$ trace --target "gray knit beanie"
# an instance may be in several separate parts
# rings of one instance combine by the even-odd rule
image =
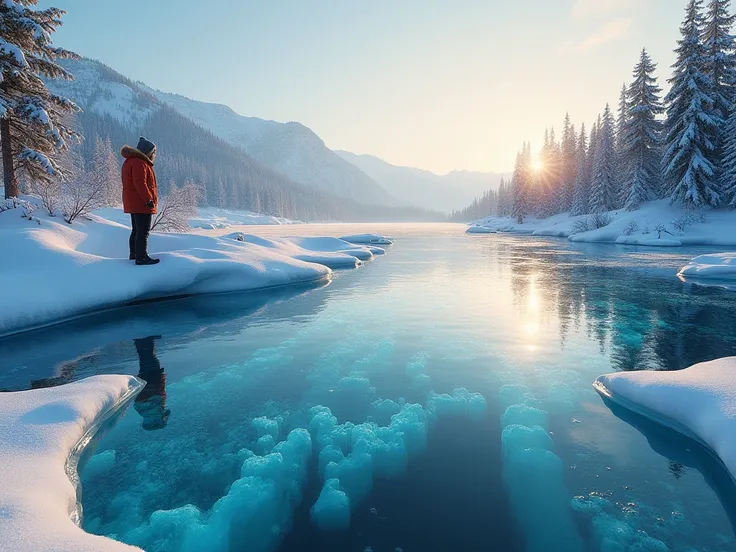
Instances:
[[[149,155],[156,149],[156,145],[152,142],[143,137],[140,137],[137,147],[138,150],[147,155]]]

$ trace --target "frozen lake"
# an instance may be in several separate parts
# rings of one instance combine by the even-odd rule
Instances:
[[[618,370],[679,369],[698,362],[736,354],[736,293],[680,283],[674,273],[694,256],[710,252],[708,248],[667,251],[502,235],[468,236],[461,225],[313,225],[228,228],[267,237],[378,232],[397,238],[386,255],[358,270],[336,273],[330,285],[258,294],[222,295],[143,305],[1,340],[0,389],[12,390],[55,385],[97,373],[139,373],[149,384],[131,409],[96,444],[82,473],[85,529],[157,551],[261,551],[382,552],[432,550],[575,551],[580,550],[735,551],[736,489],[719,465],[693,443],[605,405],[590,386],[597,375]],[[337,531],[322,531],[309,516],[323,488],[326,473],[338,473],[350,499],[350,527]],[[358,462],[357,431],[348,423],[371,423],[409,459],[405,466],[389,455]],[[330,471],[319,459],[327,444],[316,406],[327,407],[339,425],[328,437],[349,458]],[[427,422],[401,426],[413,437],[402,442],[391,416],[415,403]],[[311,454],[276,445],[300,427],[311,431]],[[274,467],[264,460],[275,444],[288,468]],[[480,411],[460,398],[480,393],[487,407]]]

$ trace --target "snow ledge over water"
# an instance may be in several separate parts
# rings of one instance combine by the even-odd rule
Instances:
[[[601,395],[626,408],[678,432],[705,446],[719,458],[736,482],[736,381],[736,357],[730,357],[694,365],[682,371],[649,371],[617,373],[598,377],[593,386]]]
[[[0,394],[0,482],[0,540],[3,549],[18,552],[54,551],[59,552],[128,552],[141,549],[85,532],[78,524],[81,516],[77,498],[78,486],[77,461],[81,452],[104,422],[127,405],[144,386],[136,377],[117,375],[100,375],[59,387]]]

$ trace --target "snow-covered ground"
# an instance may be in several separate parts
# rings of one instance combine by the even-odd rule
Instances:
[[[482,230],[567,238],[575,242],[594,242],[649,246],[672,247],[692,245],[727,246],[736,246],[736,210],[719,210],[692,212],[678,206],[670,205],[669,199],[645,203],[639,210],[630,212],[625,210],[613,211],[605,216],[611,220],[605,226],[586,230],[580,227],[593,222],[591,215],[571,216],[567,213],[560,214],[541,220],[530,216],[524,224],[517,224],[515,219],[504,217],[490,217],[476,221],[468,228],[468,233],[484,233]]]
[[[732,478],[736,480],[736,390],[736,356],[694,365],[685,370],[668,372],[658,371],[625,372],[602,376],[593,385],[599,393],[624,407],[681,433],[705,446],[717,455],[728,470]]]
[[[58,551],[62,552],[129,552],[140,549],[84,532],[76,523],[79,519],[77,463],[80,454],[100,426],[130,401],[143,388],[143,382],[131,376],[103,375],[59,387],[12,393],[0,393],[0,411],[2,415],[0,426],[0,479],[2,483],[2,503],[0,519],[0,540],[3,550],[18,552]]]
[[[50,217],[37,203],[31,219],[24,217],[23,207],[0,212],[0,238],[7,261],[0,273],[1,289],[16,291],[5,295],[0,312],[0,336],[139,301],[198,294],[244,291],[329,279],[331,268],[353,268],[374,257],[371,248],[355,245],[333,238],[283,238],[279,240],[260,240],[253,236],[238,241],[239,234],[223,237],[187,234],[151,234],[149,253],[162,259],[161,265],[140,267],[128,260],[129,217],[116,209],[100,210],[88,220],[79,220],[68,226],[61,217]],[[29,197],[32,205],[38,201]]]
[[[213,207],[199,207],[197,217],[190,219],[189,223],[193,228],[204,229],[214,229],[227,228],[240,225],[273,225],[292,224],[296,222],[288,219],[246,211],[240,211],[230,210]]]

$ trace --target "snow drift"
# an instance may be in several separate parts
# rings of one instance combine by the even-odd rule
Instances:
[[[5,295],[0,313],[0,335],[6,335],[66,320],[80,315],[141,301],[201,294],[246,291],[318,281],[330,277],[331,268],[353,268],[373,258],[372,250],[332,238],[284,238],[277,240],[263,240],[254,236],[237,239],[241,234],[218,238],[188,234],[152,234],[149,245],[150,254],[162,258],[162,264],[152,267],[138,267],[128,260],[129,227],[110,219],[125,220],[120,210],[105,209],[87,219],[68,226],[60,217],[50,217],[37,206],[35,212],[25,217],[23,208],[10,209],[0,213],[0,235],[6,259],[0,277],[2,289],[19,291]]]
[[[3,482],[3,500],[0,518],[0,541],[3,549],[18,552],[34,552],[52,550],[59,552],[119,552],[139,549],[102,537],[88,534],[79,527],[80,513],[77,497],[78,486],[77,463],[81,451],[101,425],[130,401],[144,385],[136,377],[105,375],[90,378],[61,387],[0,394],[0,478]]]
[[[619,373],[602,376],[595,381],[594,388],[603,396],[624,407],[681,433],[706,447],[718,456],[735,481],[736,479],[736,423],[736,356],[698,364],[681,371],[672,372],[650,371]]]
[[[699,256],[690,261],[690,263],[681,269],[678,275],[686,280],[708,279],[723,280],[732,280],[736,279],[736,252],[712,254]]]
[[[633,211],[619,210],[606,213],[596,223],[590,215],[571,216],[568,212],[541,219],[528,216],[523,224],[518,224],[514,218],[493,216],[473,222],[468,229],[468,233],[483,233],[483,227],[490,233],[497,232],[566,238],[574,242],[601,243],[611,243],[652,247],[673,247],[695,245],[726,246],[736,246],[736,211],[731,210],[691,211],[679,206],[670,205],[670,201],[666,199],[643,204],[640,209]]]

